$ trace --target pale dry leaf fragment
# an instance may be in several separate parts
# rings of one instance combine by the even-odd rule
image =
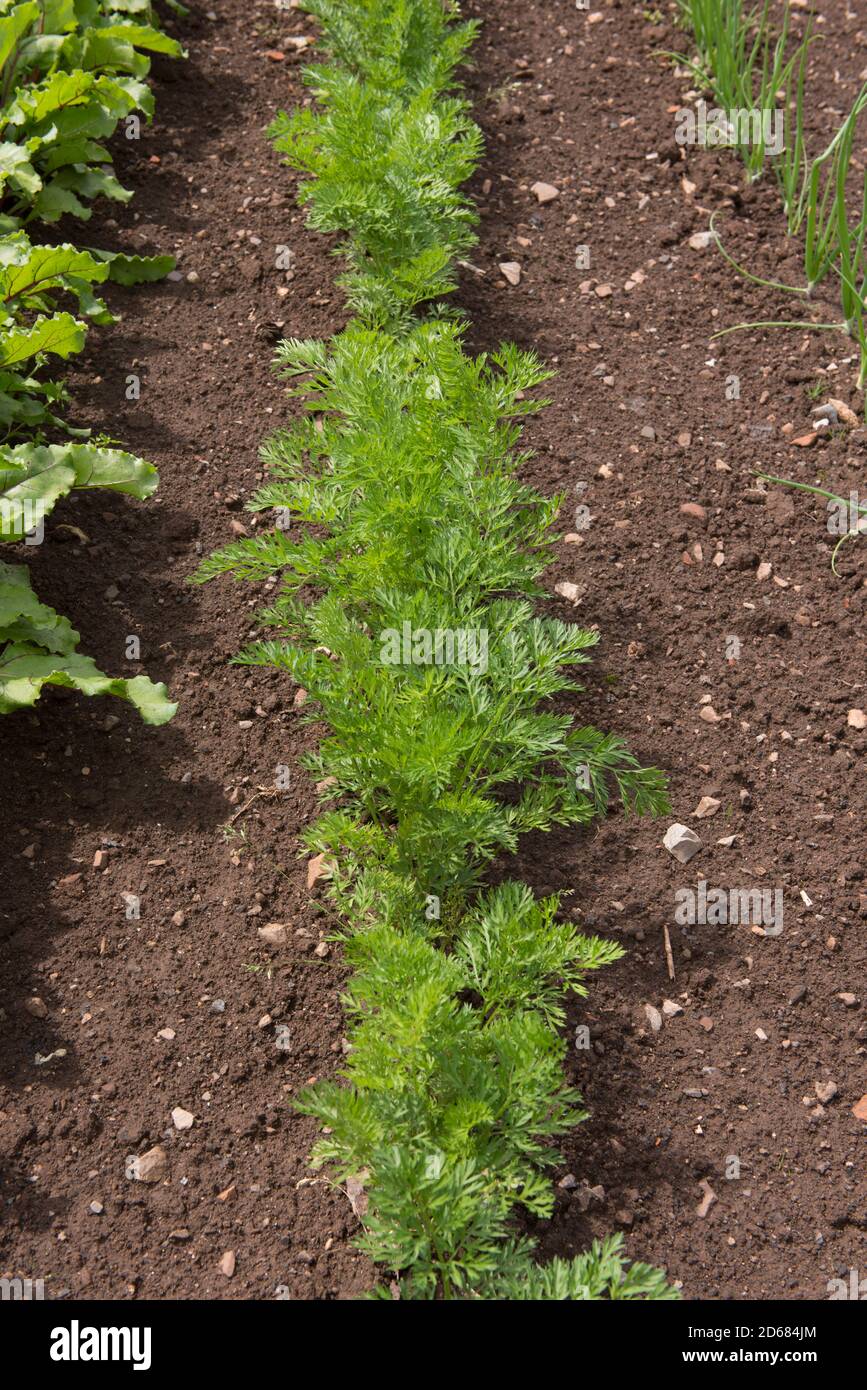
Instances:
[[[67,1049],[61,1047],[48,1054],[44,1055],[38,1051],[35,1054],[34,1059],[35,1065],[40,1066],[46,1065],[57,1059],[61,1059],[67,1056]]]
[[[836,411],[840,421],[850,428],[857,428],[860,424],[859,418],[846,403],[837,398],[829,398],[829,403]]]
[[[663,923],[663,939],[668,973],[670,981],[674,981],[676,977],[676,972],[673,953],[668,925]]]
[[[520,282],[521,278],[521,267],[520,263],[512,261],[498,264],[498,269],[508,283],[513,286],[517,286]]]
[[[369,1200],[365,1187],[366,1182],[370,1173],[365,1169],[356,1176],[351,1176],[346,1179],[345,1190],[353,1211],[357,1218],[362,1221],[368,1208]]]
[[[645,1015],[652,1031],[657,1034],[662,1029],[663,1020],[660,1011],[650,1004],[645,1004],[644,1009]]]
[[[696,1209],[696,1215],[700,1218],[705,1218],[713,1205],[718,1200],[714,1191],[706,1179],[702,1179],[699,1184],[700,1189],[703,1194],[701,1201]]]
[[[308,890],[312,889],[320,878],[327,878],[331,876],[326,863],[326,856],[324,852],[315,856],[308,861],[307,872],[307,886]]]
[[[580,585],[570,581],[561,581],[555,585],[555,592],[568,600],[574,605],[578,604],[586,591],[586,585]]]
[[[81,544],[86,545],[90,544],[90,537],[80,528],[68,523],[60,523],[54,526],[54,531],[60,531],[67,532],[73,535]]]

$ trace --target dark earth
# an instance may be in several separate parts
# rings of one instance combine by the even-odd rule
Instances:
[[[551,614],[599,627],[603,636],[574,715],[624,736],[637,757],[670,773],[672,816],[650,823],[612,815],[594,831],[534,837],[496,875],[521,875],[593,931],[618,938],[628,952],[570,1013],[589,1040],[568,1062],[591,1116],[566,1143],[554,1218],[533,1228],[544,1256],[577,1254],[595,1237],[622,1229],[631,1257],[664,1265],[688,1299],[824,1299],[830,1280],[867,1267],[866,1123],[852,1112],[867,1090],[865,779],[865,665],[866,543],[846,544],[833,574],[825,501],[761,482],[759,471],[863,494],[867,429],[843,424],[805,445],[815,407],[834,396],[862,417],[854,344],[841,334],[770,330],[710,336],[742,320],[838,316],[831,297],[810,303],[747,283],[713,247],[690,243],[716,208],[726,244],[757,275],[803,283],[772,177],[749,189],[734,154],[680,148],[673,133],[689,82],[661,52],[684,46],[670,12],[614,3],[582,12],[569,0],[465,6],[485,21],[468,81],[488,150],[471,190],[481,210],[480,240],[457,293],[477,352],[512,338],[557,368],[549,407],[528,425],[528,482],[565,496],[561,530],[573,533],[575,506],[589,507],[590,524],[560,546],[548,577]],[[156,62],[157,119],[138,142],[117,141],[116,163],[135,200],[94,219],[85,239],[97,245],[177,255],[181,279],[112,294],[122,324],[92,331],[84,364],[70,379],[74,417],[157,463],[162,485],[151,502],[81,495],[60,505],[28,558],[38,595],[70,617],[104,670],[165,680],[181,708],[170,726],[147,730],[124,705],[47,691],[35,711],[2,721],[7,827],[0,934],[0,1275],[45,1279],[47,1298],[349,1298],[370,1287],[374,1271],[352,1245],[360,1229],[347,1196],[307,1164],[315,1128],[290,1107],[294,1091],[339,1067],[343,1035],[340,953],[313,954],[328,927],[298,851],[317,799],[297,758],[312,737],[285,678],[226,664],[251,633],[258,592],[226,581],[190,587],[198,557],[256,523],[242,506],[261,479],[258,443],[291,409],[269,363],[279,336],[327,337],[346,319],[327,240],[303,228],[294,179],[264,138],[273,114],[304,101],[295,37],[316,34],[305,15],[273,5],[214,0],[215,10],[165,22],[190,50],[186,63]],[[824,14],[809,71],[815,150],[828,141],[867,69],[867,26],[838,0]],[[675,893],[704,879],[712,887],[783,892],[783,933],[768,936],[757,923],[679,926]],[[160,1145],[167,1155],[166,1179],[151,1185],[126,1177],[127,1159]],[[704,848],[682,866],[661,846],[670,823],[690,825]],[[270,949],[256,929],[283,922],[288,944]],[[141,638],[141,664],[126,660],[128,636]],[[553,184],[559,196],[539,204],[535,182]],[[130,374],[141,378],[140,400],[125,399]],[[194,1118],[182,1131],[171,1118],[178,1106]],[[497,268],[519,263],[517,286]]]

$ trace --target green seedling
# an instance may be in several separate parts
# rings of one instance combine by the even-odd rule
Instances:
[[[841,514],[856,512],[858,517],[854,525],[841,535],[832,553],[832,571],[840,577],[836,565],[837,557],[843,545],[850,541],[862,538],[867,534],[867,502],[860,503],[852,498],[845,498],[827,489],[793,480],[781,478],[773,475],[757,474],[763,480],[823,497],[826,501],[838,504]]]

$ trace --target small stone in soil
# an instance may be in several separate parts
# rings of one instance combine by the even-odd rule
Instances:
[[[498,269],[509,285],[516,286],[520,283],[521,277],[521,267],[519,263],[515,262],[504,262],[498,264]]]
[[[163,1148],[158,1145],[139,1156],[131,1155],[126,1158],[125,1176],[130,1180],[148,1183],[160,1183],[168,1176],[169,1168],[168,1156]]]
[[[667,830],[663,840],[664,847],[682,864],[686,864],[702,847],[702,842],[695,832],[688,827],[680,823],[674,823]]]
[[[270,923],[257,929],[257,934],[262,941],[271,946],[282,946],[286,944],[287,938],[285,925],[278,923]]]
[[[537,200],[541,205],[552,201],[559,197],[559,190],[551,184],[541,181],[537,181],[532,185],[530,190],[535,196]]]

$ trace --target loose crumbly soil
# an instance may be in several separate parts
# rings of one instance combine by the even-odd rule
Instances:
[[[594,832],[533,838],[497,873],[525,876],[539,892],[561,891],[584,926],[623,941],[627,957],[595,980],[569,1021],[589,1028],[589,1047],[569,1054],[591,1116],[566,1143],[554,1218],[535,1229],[543,1255],[577,1253],[595,1236],[623,1228],[632,1256],[665,1265],[689,1299],[825,1298],[827,1281],[864,1265],[864,1134],[851,1108],[865,1092],[864,734],[847,724],[848,709],[865,707],[865,548],[848,546],[834,577],[824,502],[758,484],[755,469],[863,492],[865,430],[843,430],[803,448],[813,393],[859,406],[848,340],[833,334],[749,333],[709,342],[713,331],[743,319],[804,316],[800,301],[748,285],[713,250],[688,245],[715,207],[737,255],[780,279],[799,275],[773,186],[745,190],[734,156],[678,148],[673,114],[689,84],[654,52],[680,46],[668,18],[613,3],[588,16],[567,0],[467,6],[485,20],[469,80],[489,145],[475,184],[482,238],[458,290],[479,351],[511,337],[557,367],[551,406],[528,426],[529,482],[564,494],[563,531],[582,502],[592,524],[558,549],[548,580],[581,585],[577,606],[555,596],[549,611],[599,627],[603,636],[575,715],[621,734],[639,758],[670,772],[673,817],[699,832],[704,849],[683,868],[660,845],[667,824],[610,819]],[[371,1283],[348,1199],[307,1169],[313,1126],[290,1109],[291,1093],[340,1064],[340,960],[313,955],[322,928],[297,850],[316,798],[296,759],[310,739],[285,680],[225,664],[251,630],[253,590],[227,581],[192,590],[186,581],[198,557],[252,522],[241,506],[258,481],[257,441],[290,410],[267,364],[278,335],[327,336],[344,321],[326,240],[302,229],[291,176],[262,136],[274,110],[304,100],[288,36],[314,32],[298,13],[216,0],[216,20],[197,10],[182,26],[189,62],[157,65],[158,120],[117,158],[134,203],[94,225],[94,243],[179,253],[183,280],[113,295],[123,324],[92,334],[88,361],[72,382],[77,415],[160,465],[161,489],[150,503],[81,496],[61,506],[30,558],[39,595],[73,618],[104,669],[165,678],[181,706],[172,725],[146,731],[123,706],[48,692],[35,715],[6,720],[8,854],[0,929],[0,1186],[4,1207],[0,1272],[48,1279],[47,1296],[170,1298],[350,1297]],[[867,61],[867,37],[836,3],[812,62],[816,131],[826,139]],[[677,925],[675,892],[702,879],[712,887],[783,890],[784,932],[769,938],[745,925]],[[125,1178],[126,1158],[158,1144],[169,1154],[171,1180],[151,1187]],[[270,951],[256,934],[266,922],[288,923],[289,946]],[[644,1005],[680,1005],[655,1033]],[[530,185],[553,183],[560,197],[539,206]],[[195,1115],[191,1129],[176,1131],[170,1113],[178,1105]],[[124,660],[129,635],[141,637],[141,669]],[[291,278],[274,263],[284,244],[296,254]],[[289,789],[267,794],[282,764],[292,769]],[[694,817],[701,796],[721,802],[713,818]],[[510,260],[522,266],[517,287],[497,271]],[[124,399],[129,375],[141,376],[141,400]],[[669,980],[662,929],[668,925],[675,976]],[[140,897],[140,919],[127,919],[126,893]],[[590,269],[576,268],[576,247],[589,246]],[[831,1081],[838,1092],[820,1105],[815,1090]]]

